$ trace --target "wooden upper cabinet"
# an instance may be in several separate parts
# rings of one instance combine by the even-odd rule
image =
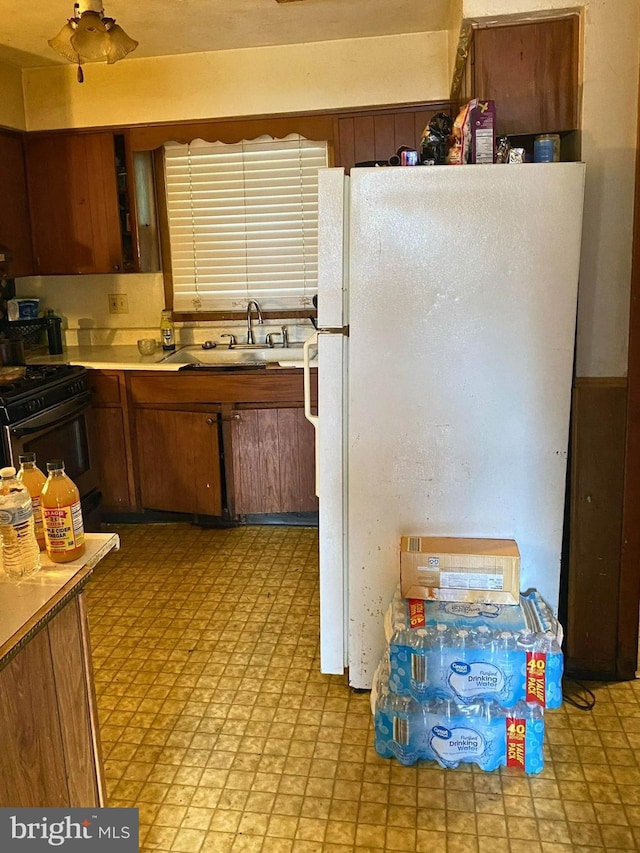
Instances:
[[[571,131],[579,128],[579,75],[579,20],[577,14],[564,18],[505,26],[476,29],[470,57],[472,64],[471,74],[473,95],[481,99],[495,100],[498,135],[522,135]]]
[[[26,144],[28,186],[32,220],[34,251],[37,269],[40,274],[85,274],[123,272],[123,259],[115,159],[114,134],[110,132],[81,133],[71,132],[27,137]]]
[[[23,138],[21,134],[8,131],[0,131],[0,195],[4,202],[0,207],[0,243],[10,249],[13,255],[13,262],[9,272],[12,277],[32,275],[35,271],[32,250]]]

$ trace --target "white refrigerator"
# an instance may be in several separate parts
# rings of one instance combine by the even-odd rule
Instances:
[[[320,548],[321,670],[328,673],[348,672],[352,687],[368,688],[385,645],[383,617],[399,579],[399,539],[408,534],[516,539],[521,553],[521,589],[536,588],[554,609],[558,601],[585,169],[581,163],[353,169],[349,178],[338,168],[319,171],[318,333],[305,344],[305,386],[311,390],[309,363],[317,348],[318,406],[313,412],[307,392],[307,416],[315,424]]]

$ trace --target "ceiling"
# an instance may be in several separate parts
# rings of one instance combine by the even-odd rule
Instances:
[[[285,0],[281,3],[274,0],[138,0],[134,3],[123,0],[104,0],[105,14],[116,19],[128,35],[141,43],[132,56],[138,58],[253,47],[442,30],[447,28],[451,0]],[[47,43],[73,14],[73,0],[41,0],[19,4],[12,0],[0,0],[0,60],[25,68],[67,63]]]

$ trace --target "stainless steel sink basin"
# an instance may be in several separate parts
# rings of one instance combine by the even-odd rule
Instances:
[[[274,363],[301,362],[303,357],[302,344],[294,343],[287,348],[281,347],[258,347],[240,346],[231,348],[219,345],[214,348],[205,349],[200,345],[186,345],[179,348],[162,359],[163,363],[179,364],[226,365],[247,365],[259,363]]]

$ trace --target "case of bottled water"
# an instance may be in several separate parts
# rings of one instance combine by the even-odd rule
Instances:
[[[385,617],[385,631],[389,647],[390,671],[389,688],[399,696],[410,696],[420,701],[435,697],[467,703],[481,699],[494,700],[504,707],[511,707],[522,701],[551,709],[560,707],[562,700],[563,655],[561,650],[562,629],[549,607],[535,590],[522,595],[519,605],[482,604],[426,601],[402,598],[398,588]]]
[[[455,768],[461,763],[476,763],[482,770],[492,771],[502,766],[517,767],[529,775],[541,772],[544,765],[543,750],[544,728],[543,709],[536,705],[529,705],[522,701],[509,708],[504,708],[494,700],[480,699],[464,704],[448,698],[433,697],[421,702],[410,695],[398,695],[389,688],[389,656],[385,656],[378,668],[371,695],[371,702],[375,725],[375,748],[380,757],[393,758],[408,766],[420,759],[434,760],[443,768]]]

